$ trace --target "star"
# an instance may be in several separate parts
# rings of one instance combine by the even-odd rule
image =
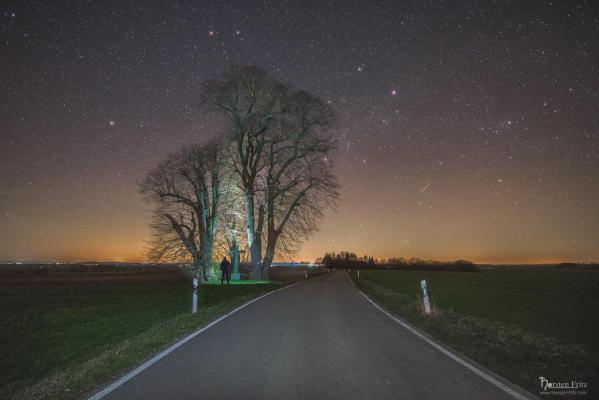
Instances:
[[[214,37],[215,33],[213,30],[209,30],[211,31],[208,31],[208,35],[212,37],[213,35]]]
[[[357,69],[358,72],[362,72],[363,70],[364,69],[360,66],[358,66]]]
[[[109,123],[109,124],[111,127],[115,126],[115,121],[114,120],[110,120]]]
[[[397,91],[396,89],[392,89],[391,91],[391,95],[394,96],[396,96],[398,92]]]

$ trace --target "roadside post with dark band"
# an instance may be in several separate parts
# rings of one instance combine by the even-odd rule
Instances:
[[[426,315],[430,315],[431,313],[431,307],[430,303],[429,294],[426,281],[424,280],[423,279],[420,283],[422,292],[422,294],[424,309]]]
[[[194,278],[193,280],[192,295],[192,314],[198,313],[197,312],[198,294],[199,288],[199,284],[198,279]]]

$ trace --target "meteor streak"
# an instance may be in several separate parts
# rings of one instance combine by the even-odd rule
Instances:
[[[432,183],[429,183],[425,185],[419,192],[419,194],[424,192],[427,188],[428,190],[429,185],[430,187]]]

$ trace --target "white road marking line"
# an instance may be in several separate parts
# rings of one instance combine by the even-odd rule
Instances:
[[[178,348],[203,332],[230,316],[253,303],[258,301],[274,293],[290,288],[306,281],[300,281],[272,291],[271,291],[248,302],[238,307],[208,324],[202,328],[194,332],[150,359],[103,389],[99,391],[89,398],[88,400],[97,400],[101,399],[140,373]]]
[[[529,400],[529,397],[525,396],[519,392],[476,367],[450,351],[441,346],[426,336],[416,330],[408,324],[389,313],[371,299],[359,289],[356,287],[360,294],[380,311],[384,314],[421,339],[439,351],[482,378],[510,395],[516,399],[521,400]],[[355,287],[355,284],[350,277],[350,280]]]

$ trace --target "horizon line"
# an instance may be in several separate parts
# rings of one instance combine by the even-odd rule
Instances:
[[[81,263],[86,264],[90,263],[117,264],[147,264],[164,265],[191,264],[191,262],[154,262],[139,260],[82,259],[0,259],[0,264],[72,264]],[[453,262],[460,260],[469,261],[477,265],[543,265],[568,263],[581,264],[597,264],[599,261],[592,260],[550,259],[525,260],[493,262],[495,261],[480,261],[468,260],[464,258],[459,258],[455,259],[447,260],[422,259],[420,260],[425,261],[447,263]],[[276,260],[272,262],[276,263],[281,262],[306,263],[314,263],[316,259],[312,260],[284,260],[286,261]],[[391,258],[403,258],[407,260],[419,257],[412,257],[408,258],[402,257],[390,257],[378,258],[374,257],[375,260],[383,260]]]

